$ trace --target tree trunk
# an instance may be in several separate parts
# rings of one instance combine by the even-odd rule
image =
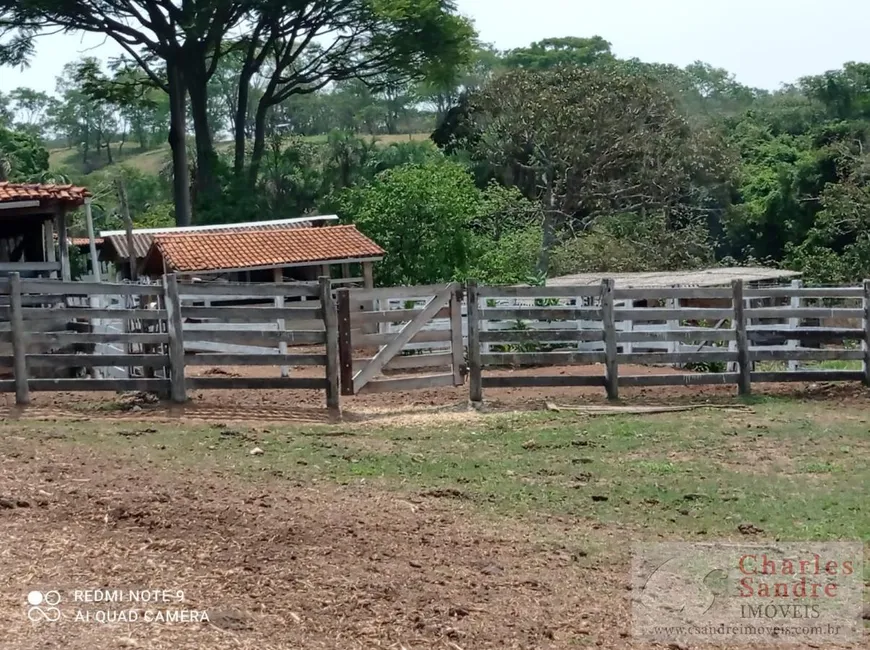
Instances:
[[[176,225],[180,227],[190,226],[192,222],[192,213],[186,137],[186,94],[183,76],[180,70],[170,62],[167,68],[169,91],[170,115],[170,126],[168,139],[172,152],[173,182],[173,191],[176,220]]]
[[[246,130],[246,125],[252,73],[243,70],[239,80],[237,103],[233,119],[234,141],[234,162],[233,169],[236,179],[240,178],[243,172],[245,160]]]
[[[198,203],[202,202],[207,205],[216,201],[218,192],[218,185],[216,177],[217,155],[214,146],[209,119],[208,104],[207,77],[204,71],[199,70],[192,74],[188,70],[185,79],[191,104],[191,115],[193,123],[197,158],[196,163],[195,185]]]
[[[266,119],[270,106],[261,100],[258,104],[255,120],[254,141],[248,175],[248,187],[252,192],[256,185],[257,180],[265,149],[265,137]]]

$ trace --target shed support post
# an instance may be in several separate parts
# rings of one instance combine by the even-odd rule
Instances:
[[[63,281],[67,282],[71,281],[71,272],[69,254],[69,244],[65,211],[60,209],[57,216],[58,226],[58,240],[60,253],[61,269],[61,277]]]

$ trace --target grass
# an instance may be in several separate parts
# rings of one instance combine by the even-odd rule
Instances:
[[[345,485],[363,481],[391,490],[414,492],[431,491],[504,515],[566,514],[634,529],[639,537],[697,539],[739,536],[738,527],[747,523],[763,530],[763,536],[789,540],[870,539],[870,514],[865,489],[870,483],[868,415],[857,409],[768,399],[755,402],[753,412],[725,413],[716,410],[646,416],[613,416],[590,418],[564,413],[496,414],[455,422],[386,426],[368,424],[247,427],[149,425],[141,435],[130,424],[34,423],[28,426],[32,433],[63,434],[78,444],[94,445],[113,455],[132,454],[183,467],[199,465],[256,479],[263,477],[308,482],[325,480]],[[21,427],[3,423],[0,433],[19,432]],[[265,450],[263,455],[249,455],[255,445]]]
[[[122,164],[150,175],[155,175],[170,161],[170,146],[165,145],[142,153],[135,142],[128,142],[121,155],[118,155],[116,147],[113,147],[113,165],[109,165],[104,150],[89,153],[89,163],[86,167],[82,162],[80,152],[75,148],[58,148],[49,151],[49,165],[52,170],[81,175],[85,175],[117,165]],[[363,136],[383,145],[399,142],[424,140],[429,137],[429,133],[416,133],[414,134],[404,134],[369,136]],[[323,144],[328,140],[326,135],[305,136],[302,140],[315,144]],[[218,151],[229,152],[232,147],[232,142],[222,142],[217,145]]]

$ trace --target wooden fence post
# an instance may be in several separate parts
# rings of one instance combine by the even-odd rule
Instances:
[[[467,303],[468,355],[470,398],[471,403],[482,403],[482,373],[480,343],[480,336],[479,292],[476,280],[469,280],[467,284],[467,291],[466,295]]]
[[[605,386],[608,399],[614,400],[619,398],[618,379],[618,350],[614,306],[614,293],[615,281],[611,278],[602,279],[600,299],[601,304],[602,324],[605,348]]]
[[[10,322],[14,360],[13,366],[16,396],[16,404],[25,405],[30,403],[27,362],[26,361],[26,336],[23,318],[20,273],[14,272],[10,274],[9,283],[10,311]]]
[[[320,287],[320,297],[325,329],[326,373],[327,384],[326,391],[326,401],[328,409],[340,409],[339,364],[339,321],[335,302],[332,295],[332,283],[330,277],[319,277]]]
[[[744,307],[744,287],[742,279],[732,280],[733,324],[737,346],[738,364],[738,394],[747,395],[751,394],[751,365],[749,345]]]
[[[863,280],[863,308],[864,312],[863,319],[864,334],[863,349],[863,365],[864,377],[863,381],[866,386],[870,386],[870,279]]]
[[[451,341],[452,361],[454,380],[454,386],[460,386],[464,383],[465,367],[465,347],[463,341],[461,308],[462,310],[463,289],[461,283],[454,283],[454,290],[451,296],[449,309],[450,313]]]
[[[184,403],[186,399],[185,370],[183,332],[183,321],[181,311],[181,303],[178,290],[176,274],[168,274],[163,276],[163,284],[167,317],[167,325],[169,341],[170,380],[171,392],[171,399],[177,403]]]
[[[353,382],[353,352],[351,332],[350,290],[346,288],[338,289],[337,297],[338,341],[338,347],[340,371],[341,395],[354,395]]]

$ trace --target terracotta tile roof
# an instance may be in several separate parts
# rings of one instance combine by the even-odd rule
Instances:
[[[234,232],[210,232],[155,235],[153,245],[148,257],[159,256],[165,260],[168,269],[182,272],[241,269],[311,263],[334,260],[382,257],[386,252],[351,225],[308,228],[297,228],[273,230],[253,230]]]
[[[71,245],[76,246],[89,246],[90,240],[86,237],[71,237],[70,240]],[[99,246],[103,244],[104,239],[99,237],[95,237],[95,244]]]
[[[82,205],[85,198],[92,196],[87,188],[70,185],[42,184],[21,184],[5,182],[0,182],[0,203],[7,202],[33,200],[54,200],[69,204]]]
[[[315,227],[314,222],[306,220],[295,223],[287,223],[283,221],[278,221],[274,224],[260,224],[255,226],[245,223],[229,224],[221,228],[210,227],[210,229],[202,232],[217,233],[231,233],[252,230],[273,230]],[[135,257],[139,259],[146,257],[156,236],[164,234],[194,234],[189,231],[185,233],[174,233],[170,231],[163,233],[142,233],[134,230],[132,237]],[[109,244],[110,250],[106,252],[109,259],[120,260],[126,260],[129,256],[126,234],[120,235],[113,234],[105,236],[105,241]]]

